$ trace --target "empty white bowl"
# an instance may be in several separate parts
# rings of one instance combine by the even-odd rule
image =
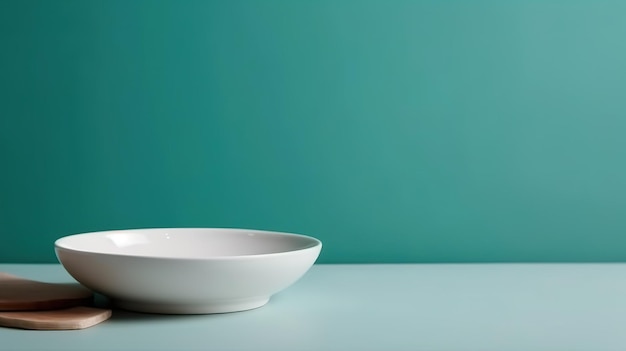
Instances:
[[[69,274],[85,286],[110,298],[116,306],[135,311],[172,314],[199,314],[232,312],[257,308],[267,303],[270,296],[284,289],[302,277],[314,263],[319,255],[322,245],[320,241],[308,236],[284,233],[239,229],[197,228],[164,228],[109,231],[71,235],[57,240],[55,244],[56,255]]]

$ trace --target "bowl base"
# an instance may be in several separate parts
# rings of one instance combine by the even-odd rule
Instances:
[[[232,300],[222,300],[211,303],[193,304],[179,304],[157,303],[150,303],[116,299],[112,300],[113,305],[122,309],[138,312],[161,314],[206,314],[225,313],[243,311],[261,307],[269,301],[269,297],[263,297],[261,298],[242,299]]]

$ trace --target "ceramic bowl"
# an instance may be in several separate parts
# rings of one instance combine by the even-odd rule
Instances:
[[[72,277],[85,286],[111,299],[115,306],[125,309],[143,312],[173,314],[199,314],[233,312],[264,306],[272,295],[286,288],[303,276],[318,258],[322,245],[320,241],[308,236],[285,233],[240,229],[196,228],[163,228],[124,230],[86,233],[62,237],[55,242],[55,252],[60,262]]]

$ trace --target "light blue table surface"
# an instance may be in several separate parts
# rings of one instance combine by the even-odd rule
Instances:
[[[111,319],[94,327],[78,331],[34,331],[0,328],[0,350],[292,350],[502,350],[626,350],[626,264],[414,264],[410,265],[316,265],[297,283],[274,297],[267,306],[251,311],[217,315],[171,316],[143,314],[115,310]],[[71,278],[60,265],[30,265],[0,264],[0,270],[27,278],[52,282],[71,282]]]

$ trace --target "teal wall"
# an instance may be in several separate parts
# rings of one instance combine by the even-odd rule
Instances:
[[[178,226],[240,227],[297,232],[319,237],[326,244],[320,262],[593,261],[626,261],[626,1],[348,0],[220,0],[214,1],[2,0],[0,8],[0,262],[56,262],[52,245],[56,238],[73,233],[120,228]]]

